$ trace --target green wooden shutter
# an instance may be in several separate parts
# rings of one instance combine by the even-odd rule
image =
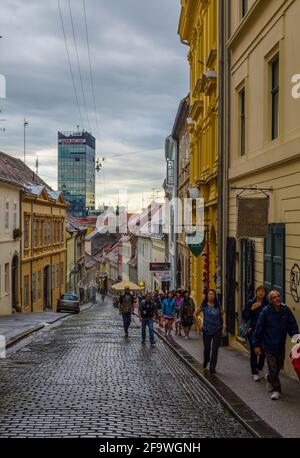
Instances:
[[[272,272],[273,280],[272,278],[273,288],[277,290],[281,293],[283,302],[285,299],[285,224],[274,224],[273,227],[273,243],[272,264],[273,274]]]
[[[268,229],[268,234],[266,240],[265,238],[264,247],[264,285],[267,289],[269,292],[272,288],[272,226],[270,225]]]
[[[273,224],[269,226],[268,235],[265,240],[264,249],[264,284],[268,291],[275,289],[281,293],[283,301],[285,300],[285,224]]]

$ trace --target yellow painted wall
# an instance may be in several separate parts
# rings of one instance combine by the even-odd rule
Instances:
[[[22,264],[22,311],[26,313],[31,312],[41,312],[45,309],[44,294],[44,269],[49,265],[49,304],[52,310],[56,311],[57,303],[61,293],[65,292],[66,286],[66,234],[65,227],[62,228],[63,240],[51,240],[49,245],[45,243],[45,234],[42,230],[42,244],[40,244],[40,231],[38,231],[38,245],[34,246],[34,240],[33,224],[34,218],[44,221],[51,221],[52,227],[52,237],[54,228],[53,221],[62,221],[65,225],[66,210],[67,206],[65,204],[50,202],[46,194],[43,193],[37,200],[27,196],[23,196],[22,209],[22,251],[23,255]],[[24,235],[25,221],[26,217],[30,217],[29,236],[29,246],[25,249],[24,242]],[[25,306],[25,277],[29,276],[29,304]],[[36,274],[35,289],[33,282],[33,275]],[[39,272],[41,277],[40,282],[38,280]],[[58,276],[57,273],[57,265],[58,267]]]
[[[218,2],[214,0],[203,1],[199,0],[181,0],[182,9],[179,25],[179,34],[182,39],[188,42],[190,49],[188,55],[188,59],[190,66],[190,117],[193,122],[189,124],[190,142],[190,186],[200,190],[200,197],[204,198],[205,204],[205,225],[207,237],[209,244],[209,287],[216,289],[217,285],[216,278],[217,271],[216,267],[217,255],[217,178],[218,156],[218,78],[206,78],[207,72],[215,72],[216,77],[218,73]],[[204,271],[204,260],[201,256],[197,259],[191,254],[191,289],[192,295],[197,305],[202,301],[204,290],[203,279]],[[216,234],[212,238],[211,234]]]

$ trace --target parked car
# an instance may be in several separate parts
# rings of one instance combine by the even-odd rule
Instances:
[[[63,311],[68,312],[79,313],[80,311],[80,303],[79,299],[77,295],[72,293],[64,293],[58,301],[57,308],[57,312],[59,312]]]

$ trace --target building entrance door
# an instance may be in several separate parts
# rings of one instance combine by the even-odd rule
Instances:
[[[51,308],[50,297],[50,266],[46,266],[44,269],[44,309],[49,309]]]
[[[18,271],[19,263],[18,256],[14,255],[12,262],[12,308],[17,309],[19,304],[18,285],[19,278],[18,277]]]

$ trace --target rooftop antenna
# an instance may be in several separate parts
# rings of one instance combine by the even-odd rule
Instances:
[[[38,154],[36,157],[35,168],[36,166],[36,175],[38,175],[39,169],[39,163]]]
[[[4,128],[0,128],[0,132],[1,131],[5,132],[7,130]],[[4,122],[8,120],[6,119],[0,119],[0,122]],[[0,113],[2,113],[2,111],[0,108]]]
[[[27,122],[25,118],[24,119],[24,164],[26,164],[26,128],[27,128],[29,123]]]

